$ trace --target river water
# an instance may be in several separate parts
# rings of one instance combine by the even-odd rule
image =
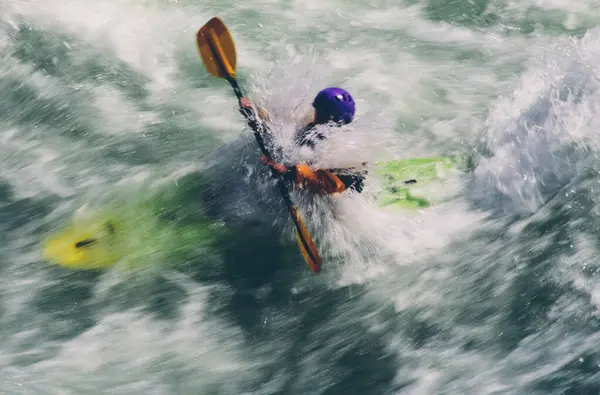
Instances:
[[[0,289],[0,393],[5,394],[511,394],[600,394],[599,311],[600,162],[597,158],[600,102],[600,6],[593,0],[455,1],[251,0],[240,3],[228,1],[0,0]],[[196,52],[194,32],[214,15],[224,19],[237,45],[239,82],[285,126],[289,115],[306,107],[317,90],[326,85],[342,85],[354,94],[358,107],[354,131],[364,137],[358,150],[338,141],[333,158],[390,154],[398,158],[453,155],[467,156],[472,164],[449,201],[418,213],[387,213],[355,195],[340,199],[332,207],[301,205],[324,258],[324,272],[313,276],[301,261],[284,208],[263,177],[256,177],[258,153],[226,83],[207,74]],[[42,258],[39,241],[83,205],[94,207],[106,196],[120,196],[122,216],[141,217],[134,205],[158,179],[170,193],[161,204],[178,212],[189,226],[207,230],[201,249],[183,258],[175,241],[156,245],[152,226],[132,233],[128,259],[138,270],[75,272],[47,264]],[[180,238],[182,222],[173,222],[167,230]],[[227,233],[216,236],[222,220],[231,225]],[[210,182],[205,176],[207,166],[213,169]]]

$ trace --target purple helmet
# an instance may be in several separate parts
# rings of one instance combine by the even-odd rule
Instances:
[[[335,87],[329,87],[320,91],[315,98],[312,104],[320,118],[323,118],[327,120],[333,120],[334,122],[346,124],[352,122],[355,112],[355,103],[350,93],[343,89]]]

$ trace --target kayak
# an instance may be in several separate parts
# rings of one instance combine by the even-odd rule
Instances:
[[[153,263],[162,264],[167,261],[182,261],[198,255],[198,251],[209,252],[217,237],[225,237],[226,230],[222,224],[199,213],[185,221],[176,220],[183,215],[174,212],[184,210],[192,203],[177,197],[177,192],[170,187],[144,197],[137,202],[132,199],[128,202],[73,215],[67,225],[51,233],[44,239],[42,247],[44,259],[57,265],[74,270],[105,270],[119,264],[129,268]],[[412,211],[426,208],[444,202],[439,193],[445,191],[444,182],[460,172],[454,158],[439,157],[389,161],[377,163],[372,174],[379,187],[375,193],[378,206],[385,209]]]
[[[193,218],[182,220],[177,212],[179,205],[175,198],[168,195],[172,192],[168,189],[136,201],[121,203],[116,202],[86,211],[75,213],[66,225],[46,236],[42,244],[43,257],[47,261],[72,270],[106,270],[119,263],[125,270],[143,266],[162,265],[169,262],[185,262],[199,255],[209,255],[215,239],[222,236],[222,228],[218,222],[210,220],[200,213]],[[167,209],[169,204],[173,209]]]
[[[408,210],[413,210],[425,208],[441,203],[448,198],[450,189],[447,184],[461,174],[460,168],[457,159],[449,157],[435,157],[433,158],[420,158],[404,160],[396,160],[377,163],[375,167],[376,178],[381,184],[380,192],[376,193],[379,207]]]

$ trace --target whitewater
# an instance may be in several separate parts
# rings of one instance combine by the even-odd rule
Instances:
[[[600,144],[600,6],[593,0],[456,1],[252,0],[246,1],[0,0],[0,394],[458,394],[600,394],[599,314]],[[227,83],[207,74],[195,48],[195,32],[214,15],[224,19],[236,43],[240,84],[274,117],[280,143],[284,148],[294,120],[306,112],[315,93],[324,86],[339,85],[351,91],[356,101],[355,139],[334,139],[320,156],[334,165],[339,158],[367,160],[454,156],[468,159],[469,170],[453,185],[449,201],[415,213],[383,211],[365,196],[349,195],[320,206],[295,195],[323,256],[323,273],[312,275],[299,255],[289,219],[257,157],[259,153]],[[77,212],[108,205],[140,226],[131,235],[132,250],[123,265],[105,272],[76,272],[44,262],[39,242]],[[158,244],[154,221],[140,217],[136,204],[159,188],[166,192],[159,209],[178,225],[161,231]],[[187,254],[174,247],[183,223],[206,227],[207,237]],[[219,220],[204,224],[213,213],[234,225],[223,234]]]

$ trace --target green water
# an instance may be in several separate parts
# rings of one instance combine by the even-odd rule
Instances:
[[[600,11],[595,2],[407,1],[253,1],[245,2],[49,0],[43,3],[0,0],[0,90],[0,308],[0,392],[8,394],[343,394],[589,394],[598,392],[597,313],[598,198],[597,193],[598,68]],[[293,228],[226,83],[205,73],[193,42],[197,29],[216,14],[225,20],[237,44],[240,85],[275,117],[276,137],[286,161],[303,156],[289,144],[294,120],[309,110],[313,95],[325,85],[340,85],[352,92],[357,102],[357,118],[347,133],[319,152],[325,161],[381,160],[455,156],[466,158],[468,171],[452,185],[426,191],[428,196],[445,195],[438,203],[408,213],[380,208],[368,192],[321,200],[293,194],[324,259],[324,272],[315,277],[305,266],[295,244]],[[38,246],[44,235],[61,227],[82,205],[91,212],[108,207],[127,221],[128,260],[118,269],[100,272],[73,272],[44,262]]]

